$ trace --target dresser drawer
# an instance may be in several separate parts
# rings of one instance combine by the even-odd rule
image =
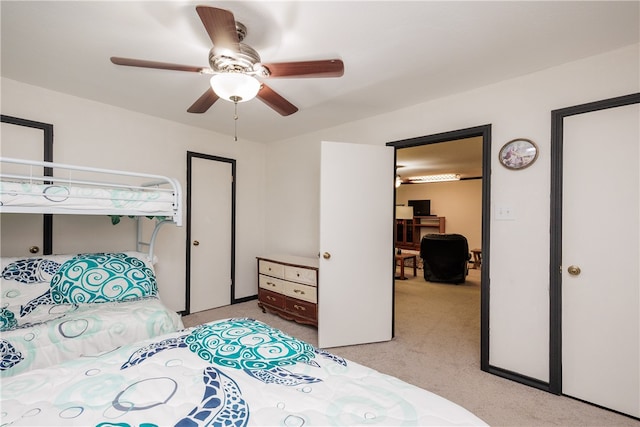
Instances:
[[[317,288],[314,286],[310,286],[297,283],[289,282],[284,282],[285,286],[284,291],[285,295],[302,300],[313,303],[317,303]]]
[[[264,289],[259,289],[259,301],[267,305],[275,307],[275,308],[284,309],[286,308],[286,298],[284,295],[280,294]]]
[[[274,292],[283,293],[283,295],[286,291],[286,288],[289,282],[286,282],[283,280],[261,274],[259,276],[259,288],[266,289]]]
[[[291,266],[284,266],[284,278],[291,281],[317,286],[317,271],[313,269]]]
[[[310,320],[317,321],[317,305],[304,301],[296,299],[290,298],[286,298],[286,310],[299,316]]]
[[[284,272],[285,266],[281,264],[263,260],[259,260],[259,273],[275,277],[284,278],[285,276]]]

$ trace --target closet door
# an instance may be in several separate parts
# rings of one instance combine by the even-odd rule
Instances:
[[[639,206],[640,176],[639,172],[640,108],[637,103],[574,115],[564,118],[563,172],[562,295],[562,393],[636,417],[640,417],[640,318],[639,233],[640,211]]]
[[[231,304],[233,297],[234,271],[233,267],[234,257],[234,207],[234,186],[235,160],[189,152],[188,157],[188,170],[187,209],[188,213],[187,236],[189,240],[187,247],[188,276],[187,285],[187,312],[192,313]]]

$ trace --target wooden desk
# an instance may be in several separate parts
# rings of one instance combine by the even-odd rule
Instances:
[[[409,253],[402,253],[400,254],[395,255],[396,266],[398,261],[400,261],[400,276],[395,277],[396,279],[401,280],[406,280],[404,272],[405,265],[404,260],[409,259],[413,259],[413,276],[415,277],[417,274],[417,255]]]

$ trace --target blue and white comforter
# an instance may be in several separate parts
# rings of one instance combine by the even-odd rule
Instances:
[[[159,298],[152,264],[145,259],[145,254],[128,252],[68,255],[56,255],[27,258],[1,258],[2,275],[0,285],[0,377],[6,377],[33,369],[51,366],[81,356],[95,356],[127,344],[184,328],[179,315],[165,307]]]
[[[0,377],[12,376],[29,370],[51,366],[79,357],[97,356],[121,346],[184,328],[180,317],[177,313],[170,311],[156,296],[132,301],[74,305],[68,304],[38,306],[31,314],[31,320],[40,318],[44,321],[28,324],[9,330],[0,332]]]
[[[194,426],[214,425],[218,426],[387,425],[486,425],[483,421],[458,405],[432,393],[314,347],[265,324],[251,319],[224,319],[123,347],[99,357],[85,357],[47,369],[35,370],[3,380],[0,398],[3,423],[14,425],[155,426],[161,425]]]

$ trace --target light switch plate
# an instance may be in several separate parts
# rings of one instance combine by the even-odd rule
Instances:
[[[495,207],[495,219],[498,220],[515,220],[515,213],[513,207],[505,205],[500,205]]]

